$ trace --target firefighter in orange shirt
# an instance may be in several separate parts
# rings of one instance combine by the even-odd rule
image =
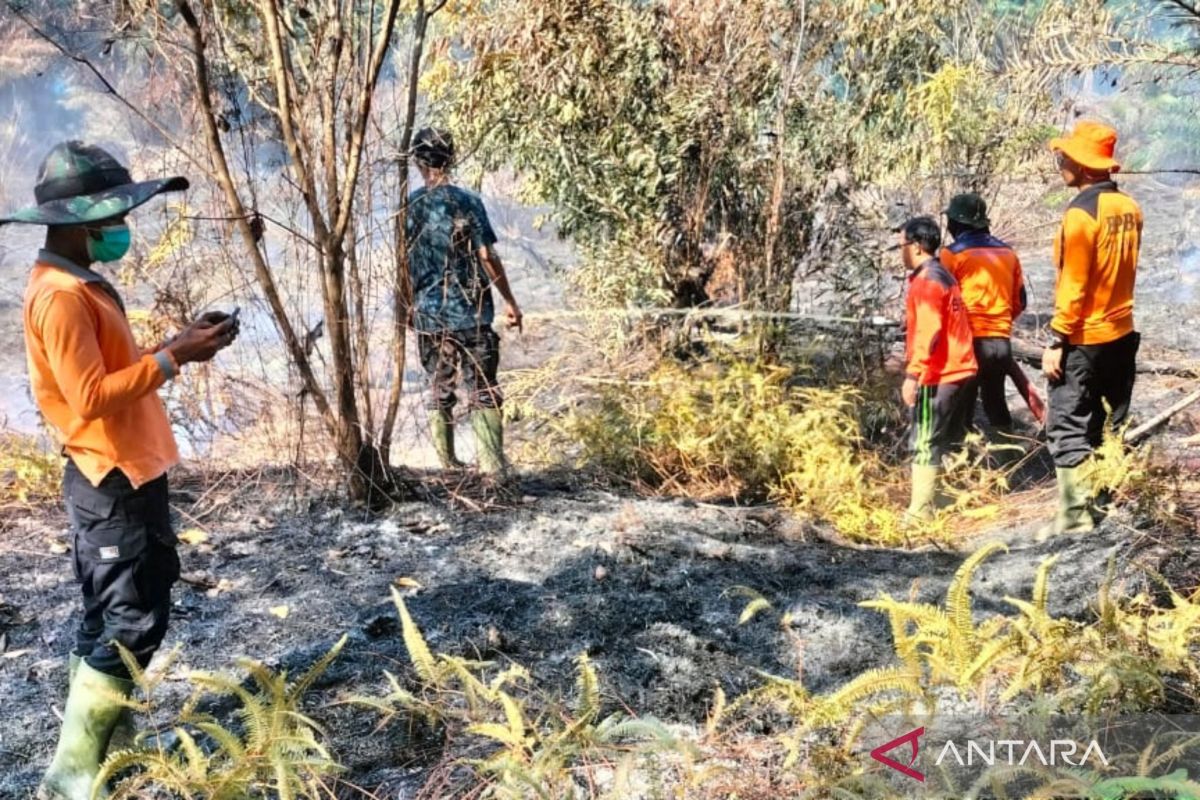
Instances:
[[[977,366],[967,314],[957,282],[936,258],[940,242],[940,226],[932,217],[917,217],[906,222],[899,231],[899,246],[902,264],[909,271],[906,298],[906,340],[905,379],[902,391],[903,400],[913,411],[909,445],[913,454],[911,499],[907,517],[917,521],[929,519],[935,511],[943,457],[960,448],[970,420],[971,407],[967,404],[976,380]]]
[[[37,256],[24,297],[24,331],[32,391],[42,414],[60,438],[65,456],[64,493],[73,536],[73,569],[82,589],[83,613],[69,659],[69,690],[55,756],[37,791],[38,800],[91,800],[94,779],[126,708],[120,701],[133,687],[116,645],[121,644],[145,667],[165,636],[169,616],[171,587],[180,574],[169,510],[166,471],[179,460],[166,410],[155,392],[187,363],[206,361],[233,341],[239,329],[232,315],[213,311],[159,347],[143,350],[135,342],[120,294],[107,279],[92,269],[94,262],[116,262],[128,251],[132,236],[125,215],[162,192],[185,190],[189,184],[183,177],[134,182],[128,170],[102,149],[73,140],[54,147],[41,165],[35,190],[37,205],[1,219],[0,224],[23,223],[47,227],[45,246]]]
[[[1019,258],[1011,247],[991,234],[986,203],[977,193],[963,193],[952,198],[945,213],[953,243],[942,249],[940,257],[943,264],[959,283],[970,321],[974,340],[974,351],[979,365],[978,392],[990,427],[1002,436],[1012,432],[1013,421],[1005,395],[1006,378],[1012,376],[1038,422],[1043,422],[1045,410],[1041,400],[1013,358],[1010,338],[1014,321],[1024,310],[1027,303],[1023,272]],[[968,402],[973,412],[976,399],[973,395]]]
[[[1053,529],[1055,533],[1085,532],[1094,528],[1094,490],[1088,474],[1088,460],[1102,441],[1106,420],[1105,403],[1112,410],[1107,422],[1117,430],[1124,424],[1130,409],[1140,337],[1134,329],[1133,294],[1144,217],[1137,203],[1121,191],[1111,177],[1121,167],[1114,157],[1117,134],[1111,127],[1092,121],[1080,121],[1069,136],[1053,139],[1050,144],[1065,185],[1080,190],[1065,212],[1054,246],[1054,261],[1057,271],[1054,314],[1050,325],[1053,342],[1043,353],[1043,371],[1050,382],[1048,436],[1056,467],[1060,503]]]

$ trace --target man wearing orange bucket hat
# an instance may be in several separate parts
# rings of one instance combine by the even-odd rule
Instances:
[[[1043,353],[1043,371],[1050,383],[1047,431],[1058,478],[1059,506],[1055,524],[1044,533],[1081,533],[1094,528],[1094,490],[1090,477],[1090,456],[1101,443],[1106,422],[1119,429],[1128,416],[1135,377],[1135,361],[1140,339],[1133,325],[1133,294],[1144,216],[1136,202],[1119,190],[1111,175],[1121,169],[1114,157],[1117,132],[1098,122],[1079,121],[1069,136],[1052,139],[1050,146],[1065,184],[1080,191],[1065,212],[1053,249],[1057,273],[1054,314],[1050,325],[1053,341]]]

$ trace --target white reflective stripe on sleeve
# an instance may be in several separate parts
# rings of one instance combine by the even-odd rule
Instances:
[[[159,351],[153,355],[160,369],[167,380],[173,380],[178,374],[170,357],[165,351]]]

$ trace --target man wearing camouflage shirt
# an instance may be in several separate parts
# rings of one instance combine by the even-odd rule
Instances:
[[[499,338],[492,327],[494,308],[491,289],[494,284],[506,304],[506,327],[521,330],[522,315],[494,246],[497,240],[480,197],[451,183],[449,171],[455,156],[453,137],[445,131],[425,127],[414,138],[413,156],[425,184],[410,196],[406,221],[413,295],[413,317],[421,363],[431,377],[430,426],[436,451],[443,468],[462,467],[455,454],[452,410],[456,404],[455,385],[459,372],[469,388],[472,427],[477,441],[479,467],[482,472],[504,478],[509,468],[503,450],[502,395],[498,385]]]

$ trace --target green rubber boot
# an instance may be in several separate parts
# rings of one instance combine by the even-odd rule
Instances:
[[[503,452],[503,423],[501,410],[497,408],[482,408],[473,412],[471,420],[477,443],[478,463],[480,471],[486,474],[504,477],[508,475],[509,466]]]
[[[933,518],[937,507],[937,498],[941,471],[940,467],[929,465],[921,465],[913,464],[912,469],[912,488],[911,501],[905,515],[906,519],[911,523],[927,522]]]
[[[430,415],[429,421],[433,444],[441,465],[443,469],[456,469],[461,468],[465,465],[456,457],[454,439],[454,425],[450,412],[442,410],[433,410]]]
[[[137,744],[137,732],[134,724],[132,712],[129,708],[123,708],[111,737],[109,747],[110,751],[117,751],[131,749]],[[82,657],[71,651],[69,655],[69,678],[68,689],[73,684],[80,665],[83,661]]]
[[[132,682],[116,678],[97,671],[84,662],[80,662],[70,688],[55,756],[37,791],[37,800],[93,800],[92,787],[108,748],[113,731],[125,706],[118,702],[117,697],[127,697],[132,689]],[[106,797],[101,789],[95,797]]]

